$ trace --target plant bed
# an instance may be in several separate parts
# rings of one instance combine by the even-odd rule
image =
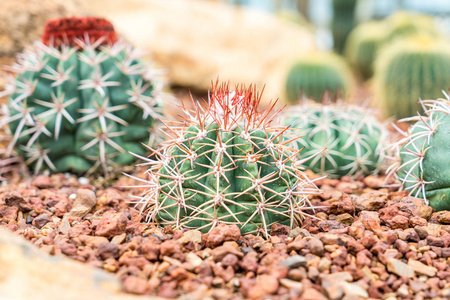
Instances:
[[[144,217],[128,201],[132,200],[131,193],[141,193],[138,189],[125,189],[121,187],[134,184],[133,179],[123,176],[107,187],[97,180],[59,174],[49,176],[41,175],[28,180],[16,176],[11,183],[0,188],[0,218],[2,226],[29,240],[43,251],[53,255],[64,255],[115,274],[121,280],[123,291],[130,293],[154,295],[167,298],[183,297],[187,299],[268,299],[368,299],[444,299],[450,297],[450,269],[448,265],[450,248],[450,212],[435,213],[419,199],[411,197],[393,188],[382,188],[385,178],[380,176],[361,177],[357,180],[346,179],[322,179],[317,182],[324,194],[311,196],[312,205],[323,207],[315,209],[315,218],[308,217],[301,228],[290,229],[282,225],[272,227],[269,240],[253,235],[241,235],[236,226],[221,225],[205,235],[196,230],[175,231],[170,227],[161,228],[144,222]]]

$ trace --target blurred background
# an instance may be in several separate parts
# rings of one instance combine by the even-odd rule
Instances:
[[[105,17],[113,23],[120,35],[137,47],[148,52],[148,58],[156,67],[164,69],[169,91],[183,99],[191,90],[195,95],[204,96],[213,81],[217,79],[235,84],[255,84],[260,89],[264,88],[264,103],[279,98],[281,103],[296,103],[301,96],[320,101],[326,92],[331,99],[344,98],[357,103],[371,101],[372,105],[382,109],[385,116],[403,117],[421,108],[416,104],[419,98],[425,99],[440,97],[450,86],[450,0],[442,0],[221,0],[14,0],[0,0],[0,64],[12,64],[17,54],[34,41],[39,39],[46,19],[64,16],[91,15]],[[6,81],[1,78],[0,88]]]

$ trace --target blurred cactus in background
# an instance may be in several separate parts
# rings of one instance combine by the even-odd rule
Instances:
[[[294,141],[298,149],[303,149],[300,153],[301,158],[316,155],[311,159],[306,161],[303,166],[319,174],[327,175],[332,178],[339,178],[343,176],[356,176],[363,175],[367,176],[378,172],[382,166],[385,156],[385,142],[387,138],[387,131],[384,125],[379,122],[368,109],[352,105],[340,103],[328,105],[316,103],[302,103],[289,109],[282,117],[285,126],[290,126],[293,136],[300,137]]]
[[[422,35],[420,36],[428,35],[432,37],[435,37],[439,35],[439,31],[436,26],[433,20],[430,16],[424,14],[409,12],[401,11],[393,14],[383,21],[386,23],[386,42],[391,42],[397,39],[405,38],[417,35]]]
[[[68,18],[48,21],[42,37],[42,43],[38,42],[32,47],[18,56],[18,62],[9,69],[18,75],[11,79],[4,94],[9,95],[8,112],[2,119],[1,123],[8,126],[12,134],[12,140],[7,150],[8,155],[15,149],[36,173],[46,169],[57,172],[70,172],[78,173],[95,172],[98,168],[106,174],[111,167],[130,164],[134,159],[128,150],[144,156],[145,148],[139,142],[148,143],[150,133],[160,115],[159,91],[162,83],[154,78],[154,70],[149,69],[139,58],[139,53],[126,43],[118,39],[112,24],[101,18]]]
[[[441,95],[441,91],[447,89],[450,83],[450,45],[444,41],[436,40],[427,36],[417,36],[413,38],[399,40],[383,49],[377,60],[374,81],[374,96],[376,100],[383,103],[386,113],[390,116],[394,116],[398,118],[403,118],[416,115],[418,111],[422,111],[419,101],[421,99],[434,99]]]
[[[302,97],[307,97],[320,102],[326,92],[333,98],[337,98],[340,96],[348,96],[353,88],[353,79],[351,71],[344,60],[338,56],[330,53],[319,53],[321,52],[303,56],[290,70],[286,82],[286,96],[289,103],[296,103]]]
[[[425,115],[412,117],[416,122],[409,130],[405,138],[398,143],[398,155],[401,161],[398,168],[394,165],[397,169],[397,175],[405,190],[409,191],[412,196],[422,198],[428,204],[438,211],[443,210],[450,210],[450,163],[449,159],[450,153],[450,140],[448,134],[448,129],[450,126],[450,97],[445,93],[446,99],[428,100],[424,100],[423,104],[425,108]]]
[[[333,12],[333,17],[331,23],[331,30],[333,37],[334,44],[334,48],[338,53],[342,53],[344,48],[345,43],[348,36],[356,24],[355,19],[355,13],[357,2],[357,0],[332,0]]]
[[[367,22],[369,23],[364,23],[356,27],[350,34],[347,40],[345,48],[345,55],[350,64],[352,65],[364,79],[370,78],[373,74],[374,63],[378,51],[382,46],[386,37],[386,25],[382,22]]]

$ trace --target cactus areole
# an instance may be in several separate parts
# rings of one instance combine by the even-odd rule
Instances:
[[[449,137],[450,115],[450,98],[446,94],[446,99],[430,100],[422,101],[425,108],[425,116],[415,117],[416,121],[405,138],[401,142],[399,153],[401,164],[397,171],[398,177],[405,189],[409,191],[411,195],[421,198],[428,204],[438,211],[443,210],[450,210],[450,161],[448,158],[450,155],[450,141]]]
[[[46,169],[57,172],[67,172],[82,173],[99,171],[105,173],[113,167],[132,163],[135,159],[128,151],[144,155],[146,150],[140,143],[149,141],[150,132],[159,118],[161,81],[156,80],[150,70],[139,58],[139,53],[129,45],[118,39],[111,24],[104,19],[92,18],[69,18],[48,21],[41,42],[36,42],[34,47],[18,56],[18,62],[9,69],[18,75],[11,79],[4,94],[9,95],[7,115],[2,118],[3,125],[8,125],[12,135],[12,141],[7,149],[10,154],[14,150],[25,157],[25,161],[36,173]]]
[[[185,121],[166,128],[173,138],[161,144],[157,152],[158,160],[147,160],[152,167],[148,170],[150,188],[138,202],[143,206],[149,220],[153,220],[162,225],[170,225],[176,228],[197,228],[206,233],[220,223],[235,224],[240,228],[242,233],[258,233],[268,236],[270,228],[275,222],[293,227],[300,224],[306,214],[304,209],[310,209],[308,196],[319,191],[298,167],[302,162],[298,160],[298,151],[289,148],[282,136],[288,128],[269,126],[274,116],[270,113],[273,107],[264,111],[257,111],[260,98],[253,88],[237,88],[231,91],[227,85],[216,86],[210,91],[209,104],[196,104],[193,111],[185,109],[186,115]]]

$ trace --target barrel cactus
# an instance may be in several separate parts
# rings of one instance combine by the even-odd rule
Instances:
[[[449,95],[445,94],[446,99],[428,100],[423,101],[425,109],[425,115],[421,116],[417,116],[411,119],[416,121],[404,138],[399,144],[398,151],[401,164],[397,171],[398,177],[404,188],[408,191],[415,197],[422,198],[428,204],[437,210],[450,210],[450,172],[448,156],[450,153],[450,140],[448,137],[448,128],[450,125],[450,100]]]
[[[139,53],[126,43],[118,39],[112,24],[103,19],[88,17],[90,18],[69,18],[47,21],[41,42],[36,42],[34,46],[18,56],[18,62],[9,68],[18,75],[11,79],[4,94],[9,95],[8,112],[2,119],[2,123],[8,126],[12,136],[7,155],[15,150],[24,157],[25,162],[37,173],[45,169],[57,172],[89,173],[99,170],[105,173],[115,166],[128,164],[135,159],[128,151],[143,155],[146,149],[139,142],[148,142],[150,133],[160,115],[160,98],[161,82],[139,58]]]
[[[293,107],[282,117],[284,125],[289,125],[294,136],[301,137],[294,141],[298,149],[303,149],[299,156],[303,158],[320,153],[311,159],[305,161],[304,167],[310,169],[316,173],[326,175],[332,178],[339,178],[343,176],[351,176],[368,175],[378,172],[383,165],[385,154],[385,148],[386,130],[384,125],[377,121],[370,111],[360,107],[346,104],[335,104],[325,105],[304,103]]]
[[[369,22],[357,26],[350,34],[346,42],[345,49],[345,55],[350,64],[355,68],[364,79],[370,78],[373,74],[373,65],[377,54],[383,45],[386,37],[386,25],[382,22]]]
[[[387,114],[402,118],[416,115],[417,111],[421,111],[421,107],[419,104],[419,99],[435,99],[441,95],[441,90],[447,88],[450,81],[450,45],[426,36],[417,36],[411,39],[402,39],[383,49],[376,63],[374,82],[374,97],[384,105]]]
[[[351,72],[345,61],[338,56],[330,53],[312,53],[301,58],[290,70],[286,82],[286,96],[289,103],[296,103],[302,97],[306,97],[320,102],[327,91],[334,99],[340,96],[349,96],[353,85],[353,80]]]
[[[413,36],[418,35],[427,35],[431,37],[436,37],[440,34],[438,29],[433,20],[429,15],[411,12],[400,11],[392,15],[384,21],[386,24],[386,41],[391,42],[395,40]]]
[[[302,163],[298,158],[298,152],[287,146],[283,138],[286,128],[269,126],[273,117],[269,110],[259,111],[258,104],[261,98],[252,88],[237,88],[233,91],[226,85],[215,86],[210,93],[209,104],[194,103],[195,107],[193,111],[185,109],[186,115],[185,121],[166,128],[173,138],[161,144],[159,149],[154,152],[158,155],[156,160],[146,159],[151,166],[147,173],[151,179],[148,183],[149,189],[138,201],[143,207],[149,221],[155,221],[162,225],[170,225],[177,229],[186,228],[196,228],[206,233],[220,223],[236,224],[243,234],[250,233],[269,235],[270,229],[275,222],[292,227],[301,223],[309,206],[308,195],[319,192],[315,186],[298,167]]]

